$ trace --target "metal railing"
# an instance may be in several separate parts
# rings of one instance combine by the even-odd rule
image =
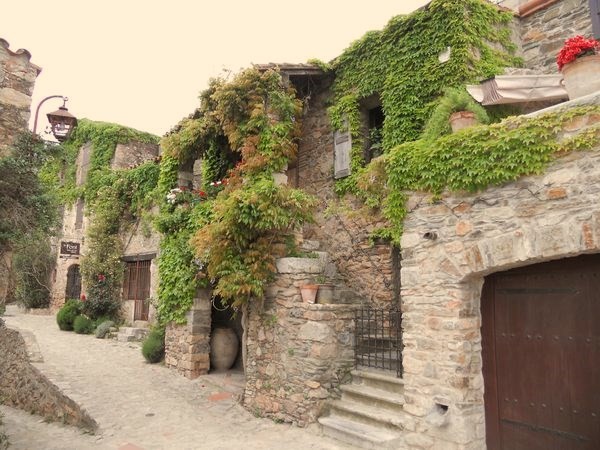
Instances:
[[[364,306],[355,311],[355,367],[374,368],[389,371],[395,371],[398,378],[402,377],[403,370],[402,365],[402,315],[399,305],[385,307]]]

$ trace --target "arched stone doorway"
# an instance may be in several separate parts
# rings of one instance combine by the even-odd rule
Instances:
[[[515,449],[540,450],[559,448],[578,450],[600,449],[600,320],[600,254],[562,259],[497,273],[486,277],[481,298],[482,330],[482,352],[485,393],[486,436],[487,448],[491,450]]]
[[[74,264],[69,267],[67,273],[67,281],[65,291],[65,299],[79,299],[81,294],[81,282],[80,267],[78,264]]]

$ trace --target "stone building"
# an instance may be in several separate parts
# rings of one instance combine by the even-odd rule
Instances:
[[[281,258],[277,264],[278,274],[262,302],[243,311],[240,334],[246,383],[243,404],[258,414],[301,425],[319,420],[325,433],[365,448],[456,449],[511,448],[599,448],[600,424],[597,346],[600,334],[594,319],[600,312],[596,298],[600,243],[598,145],[586,151],[560,155],[543,172],[471,194],[445,192],[438,196],[420,192],[410,192],[400,250],[368,239],[379,224],[371,218],[326,208],[335,197],[334,182],[340,171],[334,155],[344,147],[345,137],[333,132],[326,109],[331,99],[332,75],[310,64],[280,64],[279,69],[306,102],[297,160],[290,163],[287,182],[317,196],[321,202],[315,224],[302,229],[301,248],[316,253],[318,258]],[[566,39],[576,34],[592,35],[592,16],[587,0],[494,1],[515,10],[515,39],[527,68],[540,73],[556,73],[555,54]],[[188,315],[188,324],[167,328],[167,365],[192,378],[209,370],[211,318],[210,292],[201,291]],[[333,304],[301,302],[299,286],[323,274],[337,285]],[[592,111],[562,124],[557,140],[561,141],[597,132],[600,116]],[[377,121],[377,105],[364,98],[364,116]],[[573,101],[544,110],[565,113],[581,102]],[[598,106],[598,93],[583,102]],[[564,383],[569,386],[570,399],[564,397]]]
[[[120,238],[123,244],[123,252],[122,259],[125,265],[125,281],[123,289],[123,317],[127,323],[131,324],[137,321],[147,322],[152,319],[154,312],[149,302],[149,298],[156,295],[157,285],[157,273],[156,258],[158,250],[158,235],[150,230],[144,230],[139,220],[131,226],[121,231]],[[82,284],[80,272],[80,260],[87,250],[85,238],[90,219],[86,213],[84,200],[79,199],[71,206],[66,206],[63,215],[62,225],[56,244],[58,250],[55,270],[52,277],[51,308],[55,310],[61,307],[67,299],[79,299],[86,289]],[[126,169],[154,159],[158,156],[159,150],[158,145],[133,141],[117,144],[110,165],[111,170]],[[80,187],[84,185],[87,178],[93,146],[91,142],[81,147],[76,160],[76,186]]]
[[[6,150],[13,142],[17,135],[27,130],[27,126],[30,115],[31,97],[33,92],[35,81],[42,69],[30,61],[31,55],[27,50],[21,49],[14,52],[10,49],[8,42],[0,37],[0,157],[4,156]],[[0,250],[0,303],[3,303],[7,293],[11,263],[11,254],[3,254]]]

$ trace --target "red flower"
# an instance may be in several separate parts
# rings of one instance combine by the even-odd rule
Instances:
[[[203,191],[199,191],[199,196],[202,197],[206,197],[207,194]]]
[[[99,274],[98,277],[98,281],[100,282],[104,282],[106,279],[105,275],[101,274]]]
[[[559,71],[567,64],[572,62],[579,57],[590,54],[596,54],[600,49],[600,42],[592,38],[587,39],[580,35],[578,35],[566,40],[564,45],[558,54],[556,59]]]
[[[86,296],[85,294],[81,294],[80,297],[80,299],[82,302],[86,301]]]

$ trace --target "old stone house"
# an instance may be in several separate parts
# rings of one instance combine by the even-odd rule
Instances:
[[[149,300],[155,296],[158,282],[156,260],[158,249],[158,236],[149,226],[145,226],[137,219],[131,226],[123,227],[119,235],[123,250],[121,257],[125,270],[122,292],[122,317],[128,325],[137,322],[142,326],[152,320],[154,312]],[[92,217],[86,211],[84,199],[80,198],[72,205],[64,206],[61,229],[56,239],[57,255],[55,270],[52,275],[51,307],[54,311],[62,306],[67,299],[79,299],[86,291],[86,286],[82,285],[80,269],[81,258],[87,253],[86,234]],[[129,169],[146,162],[155,160],[159,152],[158,144],[131,141],[116,144],[110,164],[110,170]],[[86,184],[94,146],[92,142],[88,142],[79,149],[76,161],[75,185],[80,188]]]
[[[334,132],[327,112],[334,75],[307,63],[256,66],[262,71],[276,66],[306,101],[297,160],[290,163],[286,182],[316,195],[322,203],[314,225],[304,227],[301,240],[304,250],[316,252],[319,258],[281,258],[277,264],[278,274],[260,306],[250,305],[242,314],[240,333],[246,382],[244,404],[256,413],[302,425],[319,419],[325,433],[367,448],[473,449],[487,448],[598,448],[600,424],[597,347],[599,304],[594,297],[600,241],[598,198],[597,142],[589,151],[568,153],[556,159],[541,173],[479,190],[476,194],[410,192],[400,249],[369,239],[380,223],[368,217],[333,208],[335,179],[344,176],[347,137]],[[597,3],[583,0],[494,2],[514,9],[513,38],[529,73],[556,73],[554,56],[566,38],[579,34],[591,36]],[[210,292],[200,291],[184,325],[170,325],[167,330],[167,365],[192,378],[209,370],[211,317]],[[318,275],[325,275],[337,285],[333,304],[302,303],[298,287]],[[591,110],[561,124],[556,137],[561,143],[596,131],[599,115]],[[361,102],[363,127],[381,124],[383,111],[375,98]],[[544,110],[565,115],[579,103],[574,101]],[[545,108],[547,101],[526,105],[527,112]],[[600,98],[592,96],[583,102],[596,105]]]

